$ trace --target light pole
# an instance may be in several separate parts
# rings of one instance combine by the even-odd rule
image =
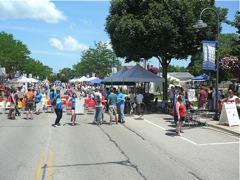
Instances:
[[[214,12],[216,16],[217,20],[217,27],[216,31],[217,29],[216,42],[216,48],[215,52],[216,58],[215,62],[216,64],[216,76],[215,95],[214,99],[215,107],[215,111],[214,120],[218,120],[218,90],[219,73],[219,53],[218,51],[219,47],[218,49],[219,39],[219,17],[216,11],[212,8],[206,8],[202,10],[200,14],[200,18],[193,27],[198,28],[203,28],[207,26],[207,24],[202,21],[201,18],[204,11],[209,10]]]

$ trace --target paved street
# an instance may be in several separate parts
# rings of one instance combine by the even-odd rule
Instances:
[[[135,117],[126,117],[126,124],[108,124],[109,116],[105,113],[105,119],[107,123],[100,126],[92,124],[93,114],[77,115],[77,126],[70,126],[70,115],[64,114],[61,122],[61,126],[57,128],[51,126],[55,119],[55,114],[42,112],[40,115],[34,115],[34,120],[24,120],[24,114],[14,120],[8,120],[6,114],[0,114],[0,162],[0,180],[26,180],[37,179],[41,180],[52,179],[62,180],[97,179],[113,180],[111,179],[124,180],[128,179],[135,180],[146,179],[150,180],[169,179],[222,179],[239,180],[239,138],[220,130],[207,126],[203,126],[191,128],[184,127],[183,137],[176,136],[172,122],[172,116],[165,114],[150,114],[144,115],[144,120],[136,120]]]

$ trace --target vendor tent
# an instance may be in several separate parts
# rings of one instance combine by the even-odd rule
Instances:
[[[32,81],[28,78],[22,75],[23,76],[19,76],[17,79],[17,82],[28,83],[26,82],[30,82]]]
[[[34,78],[29,78],[29,81],[35,83],[39,82],[40,81]]]
[[[193,78],[192,77],[192,81],[206,81],[210,80],[210,76],[207,75],[203,73],[202,75],[197,76]]]
[[[104,82],[112,82],[114,79],[115,78],[119,77],[124,73],[129,70],[129,69],[124,66],[122,69],[108,77],[107,76],[104,80]]]
[[[87,82],[93,84],[99,84],[103,81],[102,80],[96,77],[92,77],[88,79]]]
[[[79,79],[79,82],[84,82],[88,80],[87,77],[83,76]]]
[[[164,82],[164,78],[162,78],[151,72],[147,70],[138,64],[131,69],[123,73],[118,75],[118,76],[111,78],[111,80],[110,81],[104,80],[104,82],[124,82],[122,83],[129,82]]]

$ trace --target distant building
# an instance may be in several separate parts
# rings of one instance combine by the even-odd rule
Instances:
[[[179,86],[184,86],[186,83],[191,81],[191,80],[194,76],[192,75],[188,72],[168,72],[167,74],[167,78],[169,78],[169,79],[177,81]]]

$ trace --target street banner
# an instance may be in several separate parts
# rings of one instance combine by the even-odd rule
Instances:
[[[202,63],[202,70],[216,70],[215,63],[216,57],[215,59],[216,49],[216,42],[214,41],[209,41],[203,40],[202,42],[203,46]]]

